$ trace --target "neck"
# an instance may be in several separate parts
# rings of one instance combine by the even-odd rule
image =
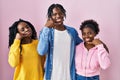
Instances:
[[[25,37],[27,38],[23,38],[21,42],[23,44],[27,44],[32,42],[32,41],[31,37]]]
[[[94,47],[95,45],[84,43],[84,44],[87,49],[88,50]]]
[[[65,30],[65,29],[64,25],[59,25],[61,26],[55,26],[54,28],[61,31]]]

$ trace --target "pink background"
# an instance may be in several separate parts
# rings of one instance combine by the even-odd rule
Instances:
[[[13,77],[13,73],[14,69],[10,67],[7,60],[8,60],[8,50],[9,52],[8,45],[8,38],[9,34],[8,30],[9,26],[11,26],[12,23],[20,18],[30,21],[35,27],[38,33],[44,25],[44,24],[46,21],[46,15],[48,7],[53,3],[59,3],[63,5],[67,12],[67,17],[65,21],[65,24],[72,26],[78,30],[81,37],[81,35],[79,29],[80,22],[86,19],[92,19],[96,20],[99,24],[100,26],[100,30],[101,30],[98,37],[104,42],[106,43],[110,51],[110,58],[112,63],[111,67],[106,70],[102,71],[101,76],[101,80],[120,80],[120,52],[119,47],[120,43],[119,39],[120,39],[120,30],[119,32],[120,28],[120,0],[0,0],[0,43],[0,80],[12,80]]]

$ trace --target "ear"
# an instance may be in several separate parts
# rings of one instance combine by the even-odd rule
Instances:
[[[95,31],[94,34],[95,38],[97,35]]]

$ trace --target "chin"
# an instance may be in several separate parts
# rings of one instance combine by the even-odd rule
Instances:
[[[92,41],[90,41],[85,41],[85,43],[88,43]]]
[[[87,43],[88,42],[92,42],[90,41],[84,41]]]
[[[57,23],[56,26],[61,26],[63,24],[61,23]]]

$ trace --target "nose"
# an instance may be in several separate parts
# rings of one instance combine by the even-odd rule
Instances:
[[[87,38],[90,36],[87,34],[85,34],[84,37]]]
[[[86,34],[85,37],[86,37],[90,36]]]
[[[60,14],[57,14],[56,17],[60,17]]]
[[[28,30],[29,32],[29,28],[25,28],[26,33]]]

